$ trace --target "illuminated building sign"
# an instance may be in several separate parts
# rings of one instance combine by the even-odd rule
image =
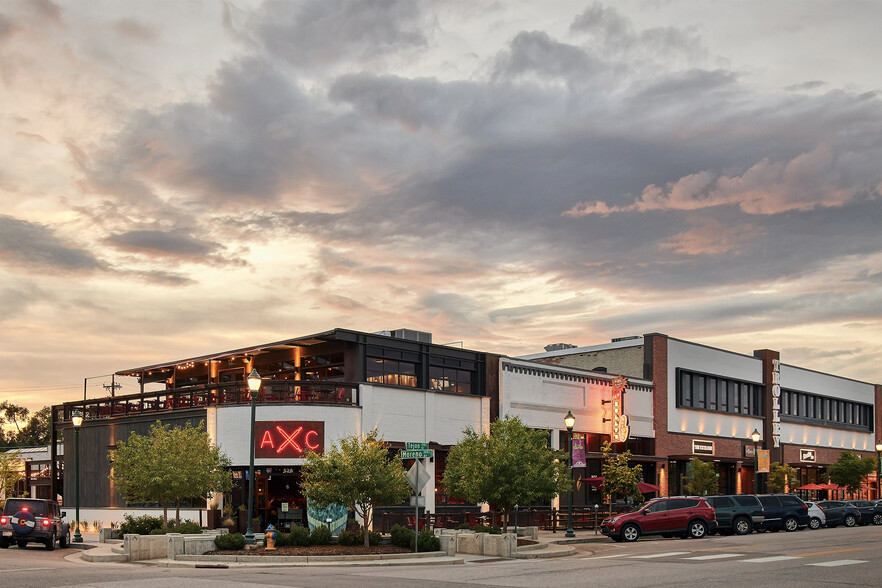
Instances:
[[[692,453],[695,455],[700,455],[713,456],[715,452],[715,445],[713,441],[697,440],[692,440]]]
[[[772,359],[772,431],[773,447],[780,447],[781,423],[780,415],[781,409],[780,362],[778,359]]]
[[[622,442],[627,441],[630,431],[628,417],[624,413],[624,390],[628,383],[627,379],[622,376],[618,376],[611,381],[612,389],[611,395],[612,417],[612,442]]]
[[[800,462],[816,462],[816,451],[813,449],[800,449]]]
[[[324,421],[257,421],[255,425],[255,438],[254,457],[259,458],[302,458],[310,451],[323,454],[324,442]]]

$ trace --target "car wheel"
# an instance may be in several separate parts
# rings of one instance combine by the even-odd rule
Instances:
[[[689,528],[689,536],[694,539],[699,539],[705,537],[707,533],[707,525],[703,521],[697,520],[690,523]]]
[[[54,550],[56,545],[56,536],[54,532],[51,536],[47,541],[45,545],[47,551],[48,550]]]
[[[853,515],[846,515],[846,516],[843,521],[844,525],[848,527],[852,527],[856,525],[857,521],[855,516]]]
[[[629,524],[622,528],[621,533],[622,538],[627,542],[631,542],[635,541],[639,538],[640,534],[639,528],[635,525]]]
[[[750,533],[752,529],[752,522],[745,518],[738,518],[735,522],[733,526],[733,531],[738,535],[745,535]]]
[[[798,528],[798,521],[795,517],[787,517],[784,521],[784,526],[785,530],[789,532],[796,531]]]
[[[23,541],[17,541],[17,544],[18,548],[23,549],[27,547],[27,543],[29,542],[21,540]]]
[[[874,525],[882,525],[882,513],[875,513],[873,517],[873,521],[872,521]]]
[[[59,547],[62,548],[66,548],[69,546],[70,542],[70,537],[69,530],[67,533],[62,535],[59,539]]]
[[[816,517],[812,517],[810,520],[809,527],[810,529],[815,530],[819,529],[821,527],[821,523],[820,519]]]

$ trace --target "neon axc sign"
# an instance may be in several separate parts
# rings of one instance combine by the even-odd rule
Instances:
[[[324,421],[259,421],[255,423],[254,452],[255,458],[303,458],[309,452],[323,453],[324,443]]]

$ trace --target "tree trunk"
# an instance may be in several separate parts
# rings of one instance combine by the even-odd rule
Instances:
[[[167,528],[168,514],[168,503],[164,502],[163,503],[163,526]]]
[[[176,526],[180,524],[180,503],[178,500],[176,503],[176,507],[175,516]]]

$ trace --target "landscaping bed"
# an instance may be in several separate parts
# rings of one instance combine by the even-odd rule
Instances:
[[[278,547],[274,550],[268,551],[263,546],[249,550],[219,550],[208,552],[204,555],[242,555],[281,556],[308,556],[331,555],[362,555],[408,553],[413,550],[389,544],[365,547],[364,545],[350,546],[333,545],[290,546]]]

